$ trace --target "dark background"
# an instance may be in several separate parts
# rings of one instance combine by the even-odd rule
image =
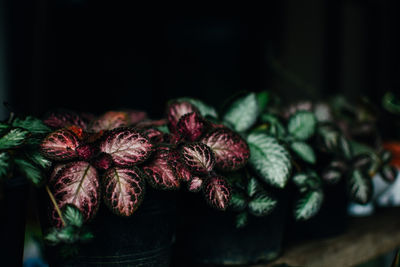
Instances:
[[[379,102],[384,91],[397,89],[399,82],[399,1],[391,0],[313,0],[301,1],[295,0],[263,1],[265,5],[254,6],[246,5],[190,3],[183,5],[170,5],[154,3],[142,5],[119,1],[60,0],[3,0],[1,4],[0,23],[0,98],[9,102],[13,110],[40,116],[49,109],[61,107],[81,111],[101,112],[109,109],[126,107],[146,110],[154,117],[162,116],[167,100],[179,96],[193,96],[217,106],[231,94],[244,90],[272,90],[286,100],[306,98],[315,99],[342,92],[350,97],[366,95]]]

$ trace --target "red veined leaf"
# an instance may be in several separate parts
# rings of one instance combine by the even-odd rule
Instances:
[[[147,175],[147,179],[151,186],[155,188],[167,190],[174,190],[180,188],[180,183],[171,165],[169,153],[171,153],[169,149],[165,147],[160,147],[157,151],[150,162],[146,164],[143,168],[144,171]]]
[[[69,127],[74,125],[78,127],[86,130],[87,128],[87,121],[83,118],[77,114],[69,111],[56,111],[51,113],[50,113],[44,118],[43,122],[48,126],[57,129]]]
[[[48,180],[49,183],[52,184],[59,173],[62,169],[68,165],[68,163],[59,163],[61,164],[56,164],[52,169],[51,173]]]
[[[225,179],[223,177],[219,176],[214,176],[207,181],[204,188],[204,194],[207,202],[213,207],[220,210],[224,210],[228,207],[231,197],[231,190],[229,185]]]
[[[68,130],[64,129],[61,129],[49,134],[43,141],[40,146],[41,151],[43,155],[50,159],[59,161],[72,159],[76,157],[77,153],[76,149],[80,144],[79,140],[75,134]]]
[[[144,161],[149,157],[151,153],[153,148],[153,144],[142,134],[135,130],[130,128],[117,128],[109,132],[104,139],[100,144],[100,151],[111,155],[115,164],[122,167],[126,167],[135,165]]]
[[[195,112],[199,113],[198,109],[194,106],[188,102],[179,102],[175,101],[168,105],[167,114],[170,125],[171,131],[176,134],[176,127],[181,117],[186,114],[193,112]]]
[[[123,216],[130,216],[135,212],[142,202],[145,190],[145,184],[141,176],[139,169],[135,167],[130,169],[116,167],[108,170],[103,176],[104,200],[106,204],[115,214]]]
[[[125,113],[127,114],[128,118],[128,124],[130,125],[134,125],[147,119],[147,113],[143,111],[131,110],[126,110]]]
[[[188,190],[191,192],[199,192],[203,187],[203,179],[202,179],[199,177],[195,177],[189,182],[188,186]]]
[[[246,142],[242,139],[240,135],[227,128],[218,128],[208,134],[200,141],[212,149],[216,160],[216,166],[220,169],[226,171],[232,171],[237,170],[244,166],[247,162],[250,156],[249,148]]]
[[[113,166],[114,164],[112,157],[109,154],[102,152],[94,158],[92,163],[95,168],[99,170],[107,170]]]
[[[93,132],[97,132],[107,130],[111,130],[119,127],[128,126],[129,122],[129,118],[127,113],[123,112],[115,111],[109,111],[104,114],[95,120],[94,120],[90,126],[90,130]]]
[[[84,144],[76,148],[76,151],[80,159],[84,160],[88,160],[93,157],[96,153],[96,147],[92,144]]]
[[[73,125],[66,128],[68,129],[68,130],[72,132],[81,140],[83,139],[85,134],[84,133],[83,129],[77,126]]]
[[[206,128],[206,122],[199,114],[195,112],[191,112],[191,113],[186,114],[181,117],[178,122],[177,127],[178,132],[182,135],[183,138],[191,142],[198,140],[200,137],[204,132]]]
[[[86,221],[92,219],[97,212],[100,202],[100,189],[98,177],[98,174],[95,168],[88,163],[83,161],[80,161],[69,163],[63,167],[53,179],[51,179],[52,183],[50,185],[55,198],[60,209],[67,204],[75,205],[82,213]]]
[[[181,149],[182,160],[185,165],[192,171],[199,173],[207,173],[212,171],[215,165],[215,161],[213,153],[211,149],[207,145],[200,143],[193,143],[189,144],[184,144]]]
[[[143,133],[148,137],[150,141],[156,144],[164,142],[164,136],[165,134],[161,131],[157,129],[153,128],[149,128],[145,130],[144,131]]]
[[[189,182],[192,178],[192,174],[180,160],[181,155],[180,154],[177,150],[173,149],[169,149],[168,159],[169,163],[174,171],[176,175],[176,176],[180,181]]]

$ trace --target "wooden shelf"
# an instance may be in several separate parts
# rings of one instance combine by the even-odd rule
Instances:
[[[284,250],[282,256],[270,264],[265,265],[256,265],[251,267],[271,267],[275,265],[284,263],[293,266],[339,266],[343,267],[348,266],[354,266],[366,262],[379,256],[394,250],[400,246],[400,208],[391,208],[389,209],[381,210],[372,216],[360,218],[351,218],[349,225],[348,230],[342,235],[327,239],[309,241],[298,244],[288,245]]]

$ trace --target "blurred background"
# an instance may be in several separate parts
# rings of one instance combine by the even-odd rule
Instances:
[[[144,109],[154,118],[162,116],[168,99],[183,96],[196,97],[217,107],[230,95],[243,90],[269,90],[279,95],[283,100],[290,101],[297,99],[320,99],[336,94],[343,94],[351,98],[367,96],[378,103],[386,90],[399,91],[400,81],[399,77],[400,41],[398,34],[400,18],[398,14],[400,2],[393,0],[292,0],[266,1],[260,6],[225,4],[208,5],[196,3],[184,5],[160,4],[153,2],[146,5],[127,1],[51,0],[0,0],[0,101],[8,104],[0,106],[0,118],[4,119],[10,110],[22,114],[43,115],[46,111],[56,108],[61,108],[98,113],[111,109],[121,108]],[[32,221],[28,228],[28,242],[40,234],[34,220],[34,213],[29,210]],[[36,254],[34,246],[28,246],[28,253]]]

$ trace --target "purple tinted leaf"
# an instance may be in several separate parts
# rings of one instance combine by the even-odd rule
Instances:
[[[78,156],[76,150],[78,146],[79,148],[80,143],[76,135],[70,131],[65,129],[60,129],[48,135],[43,141],[40,146],[40,149],[43,155],[50,159],[59,161],[72,159]]]
[[[111,155],[116,165],[123,167],[133,166],[146,160],[150,155],[153,149],[153,145],[144,135],[133,129],[127,128],[118,128],[109,132],[104,139],[100,144],[100,151]]]
[[[212,171],[215,165],[215,161],[213,153],[211,149],[207,145],[200,143],[194,143],[190,144],[186,144],[182,146],[181,150],[182,160],[185,165],[188,169],[197,173],[208,173]]]
[[[220,169],[226,171],[230,171],[237,170],[244,166],[247,162],[250,156],[249,148],[246,142],[236,133],[226,128],[218,128],[213,131],[206,136],[200,141],[210,147],[214,153],[216,160],[216,166]]]
[[[194,112],[195,112],[199,113],[198,109],[194,106],[188,102],[174,102],[168,105],[167,114],[171,129],[172,132],[176,132],[176,128],[179,121],[182,116],[189,113]]]
[[[49,114],[44,118],[43,122],[48,126],[56,129],[65,128],[71,126],[77,126],[83,129],[87,129],[87,121],[83,118],[77,114],[72,112],[66,111],[57,111]]]
[[[188,190],[191,192],[199,192],[203,187],[203,179],[202,179],[199,177],[193,177],[193,179],[189,182],[188,186]]]
[[[193,112],[186,114],[181,117],[177,125],[177,129],[183,138],[191,142],[198,140],[204,132],[206,128],[206,123],[204,119],[197,113],[196,112]]]
[[[98,132],[106,130],[111,130],[119,127],[128,126],[129,120],[128,114],[124,112],[114,111],[109,111],[104,114],[92,122],[90,129],[93,132]]]
[[[220,176],[216,176],[211,178],[206,182],[204,189],[204,192],[206,200],[211,206],[217,209],[222,210],[226,210],[229,204],[231,197],[231,190],[229,185],[225,179]]]
[[[165,137],[164,139],[165,134],[161,131],[157,129],[153,128],[149,128],[145,130],[143,132],[148,138],[152,143],[157,144],[161,143],[165,141]]]
[[[103,176],[104,196],[104,200],[107,206],[111,209],[113,213],[123,216],[130,216],[135,212],[142,202],[145,190],[145,184],[141,176],[139,169],[135,168],[126,169],[124,168],[112,168],[107,171]]]
[[[93,218],[97,211],[100,203],[100,189],[97,170],[88,163],[83,161],[79,161],[70,163],[64,166],[51,181],[52,181],[50,186],[60,208],[60,209],[69,204],[75,205],[83,214],[85,221]]]
[[[147,176],[146,178],[152,187],[165,190],[174,190],[180,188],[180,183],[170,163],[170,152],[168,148],[164,148],[162,147],[156,152],[151,161],[144,166],[143,169]]]
[[[86,160],[88,160],[94,156],[96,152],[96,148],[91,144],[86,144],[79,146],[76,150],[78,155],[80,159],[88,161]]]
[[[114,164],[112,157],[109,154],[105,153],[100,153],[99,155],[95,157],[92,163],[95,168],[101,170],[107,170],[113,166]]]

